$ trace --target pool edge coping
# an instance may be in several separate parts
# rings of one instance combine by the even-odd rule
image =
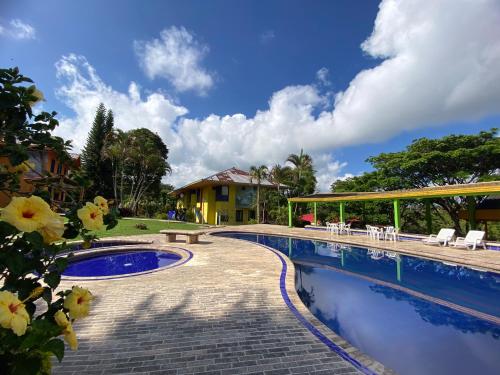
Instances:
[[[167,252],[181,256],[181,259],[169,265],[155,269],[134,273],[105,276],[69,276],[61,275],[61,281],[95,281],[116,280],[149,274],[181,266],[190,261],[195,256],[191,251],[181,247],[150,243],[148,244],[139,244],[118,246],[102,247],[95,248],[84,250],[80,250],[74,254],[73,259],[78,258],[85,259],[100,254],[108,254],[130,250],[153,250]],[[69,254],[63,254],[60,256],[68,257]]]

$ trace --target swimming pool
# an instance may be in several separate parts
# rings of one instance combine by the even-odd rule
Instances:
[[[319,320],[363,352],[400,374],[498,374],[500,369],[500,275],[389,252],[334,243],[275,236],[240,233],[217,233],[217,235],[259,243],[277,250],[289,257],[296,267],[296,289],[302,301]]]
[[[180,255],[168,252],[151,250],[142,250],[118,252],[114,251],[111,253],[97,254],[87,257],[76,259],[69,263],[62,276],[81,277],[118,276],[139,273],[154,270],[168,266],[178,261],[182,258]]]

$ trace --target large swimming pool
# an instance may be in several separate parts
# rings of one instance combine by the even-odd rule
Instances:
[[[389,252],[334,243],[275,236],[240,233],[220,233],[216,235],[259,243],[277,250],[289,257],[296,267],[296,289],[302,301],[319,320],[363,352],[400,374],[500,374],[500,275]]]

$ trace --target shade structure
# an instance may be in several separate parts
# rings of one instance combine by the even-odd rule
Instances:
[[[336,202],[340,203],[341,221],[345,216],[345,203],[350,202],[375,201],[393,201],[394,211],[394,223],[396,228],[400,228],[400,200],[409,199],[425,199],[461,196],[469,197],[480,196],[500,195],[500,181],[489,182],[426,187],[418,189],[413,189],[389,191],[363,192],[319,193],[302,197],[294,197],[288,199],[289,207],[289,227],[292,223],[291,212],[291,203],[301,203]],[[475,216],[472,220],[475,221]]]

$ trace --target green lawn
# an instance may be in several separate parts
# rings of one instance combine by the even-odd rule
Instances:
[[[104,230],[95,232],[99,238],[114,236],[125,236],[143,234],[158,234],[161,229],[175,229],[192,230],[199,229],[200,225],[189,223],[168,222],[152,219],[142,220],[144,219],[118,219],[118,225],[108,231]],[[137,224],[145,224],[148,229],[139,229],[134,226]]]

